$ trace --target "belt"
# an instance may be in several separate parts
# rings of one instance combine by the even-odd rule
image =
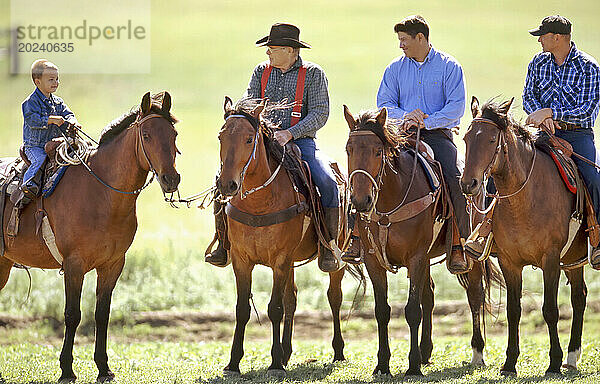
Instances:
[[[573,130],[582,129],[582,127],[578,125],[561,121],[557,121],[557,122],[561,129],[566,130]]]

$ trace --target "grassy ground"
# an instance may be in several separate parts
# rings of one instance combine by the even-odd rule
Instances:
[[[455,56],[463,64],[469,96],[476,95],[482,100],[497,95],[519,99],[528,61],[541,47],[526,31],[537,25],[543,16],[557,12],[568,16],[574,23],[574,39],[580,48],[600,58],[600,31],[596,26],[600,3],[590,0],[566,3],[558,0],[524,2],[516,0],[496,1],[383,1],[338,0],[325,2],[320,0],[264,2],[231,0],[211,2],[178,1],[166,2],[152,1],[152,71],[145,75],[61,75],[61,86],[57,93],[65,99],[89,133],[97,137],[104,125],[136,104],[146,91],[169,90],[174,98],[173,112],[180,117],[178,145],[184,154],[177,162],[182,178],[181,190],[183,195],[195,193],[212,184],[218,164],[217,131],[221,125],[223,95],[238,97],[243,93],[253,66],[266,58],[263,49],[254,48],[254,41],[267,33],[270,25],[277,21],[290,21],[301,26],[303,39],[315,47],[302,53],[305,59],[319,63],[328,74],[331,100],[331,113],[328,125],[319,133],[318,144],[333,158],[345,165],[343,146],[348,131],[342,116],[342,104],[347,104],[353,112],[374,107],[376,90],[384,68],[400,52],[392,25],[407,14],[421,13],[431,24],[431,40],[436,47]],[[113,303],[113,319],[120,321],[139,311],[162,310],[233,311],[235,290],[230,268],[220,270],[203,264],[203,251],[212,235],[212,217],[210,212],[193,209],[173,210],[163,203],[158,187],[154,185],[140,196],[138,206],[140,225],[136,238],[128,254],[124,273],[116,288]],[[25,300],[30,281],[23,271],[15,271],[0,296],[0,314],[49,316],[61,322],[64,302],[62,279],[55,271],[33,271],[31,298]],[[0,58],[0,155],[14,155],[20,143],[22,120],[19,103],[32,91],[31,79],[25,75],[8,77],[8,60]],[[326,276],[311,265],[298,270],[299,309],[326,309]],[[434,269],[439,301],[464,299],[464,293],[442,266]],[[271,281],[269,270],[256,268],[253,289],[257,306],[266,309]],[[525,275],[526,301],[540,305],[541,273],[528,271]],[[93,320],[94,273],[86,281],[83,299],[84,323]],[[390,278],[390,302],[405,303],[407,281],[401,272],[399,278]],[[590,298],[600,295],[600,277],[591,271],[588,276]],[[0,0],[0,28],[9,25],[9,0]],[[344,286],[347,299],[356,285],[348,278]],[[561,289],[561,303],[569,302],[565,285]],[[461,126],[463,134],[470,119],[464,118]],[[365,303],[370,309],[372,298],[368,292]]]
[[[280,381],[266,375],[266,368],[270,365],[269,344],[263,342],[246,345],[245,354],[240,367],[242,374],[241,379],[222,378],[222,369],[227,363],[229,355],[228,345],[221,343],[165,343],[144,343],[112,345],[108,352],[110,365],[120,383],[225,383],[244,382],[263,383]],[[579,364],[579,372],[567,372],[561,377],[547,379],[543,376],[548,363],[546,339],[542,337],[527,337],[521,344],[521,354],[517,367],[519,375],[516,379],[504,379],[498,373],[504,358],[503,340],[497,337],[489,338],[485,356],[487,367],[479,369],[470,366],[471,350],[467,339],[459,337],[444,337],[434,340],[432,364],[423,368],[424,382],[458,383],[482,383],[497,382],[518,383],[525,382],[548,383],[596,383],[600,378],[596,356],[600,351],[600,343],[594,339],[584,340],[582,357]],[[406,340],[393,340],[390,346],[392,355],[390,365],[392,376],[371,376],[376,362],[377,343],[347,342],[346,353],[347,361],[330,364],[333,356],[330,346],[325,342],[297,342],[288,367],[284,382],[307,383],[334,382],[339,383],[403,382],[403,373],[408,367],[408,346]],[[61,347],[26,343],[0,349],[0,371],[6,383],[52,383],[61,375],[57,360]],[[74,368],[81,383],[94,382],[97,372],[93,359],[92,345],[76,346]]]

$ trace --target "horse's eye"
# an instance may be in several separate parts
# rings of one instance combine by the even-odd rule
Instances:
[[[150,139],[150,135],[148,133],[144,132],[143,132],[142,136],[145,141],[148,141]]]
[[[253,142],[253,138],[251,137],[247,139],[246,144],[251,144]]]
[[[382,149],[378,149],[376,152],[376,157],[381,157],[383,153],[383,150]]]
[[[492,143],[496,142],[496,137],[495,136],[490,139],[490,143]]]

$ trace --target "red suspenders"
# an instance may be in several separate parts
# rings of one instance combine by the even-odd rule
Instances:
[[[294,102],[294,106],[291,115],[291,122],[290,126],[293,126],[299,122],[301,115],[302,102],[306,76],[307,68],[303,66],[299,68],[297,81],[296,88],[296,93]],[[267,65],[262,74],[261,79],[261,98],[264,98],[267,83],[271,72],[273,67],[271,65]]]

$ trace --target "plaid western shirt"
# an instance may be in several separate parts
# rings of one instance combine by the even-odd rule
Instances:
[[[594,58],[576,48],[575,44],[571,42],[571,49],[565,61],[561,66],[557,65],[552,54],[547,52],[537,54],[529,64],[523,95],[523,107],[526,113],[530,114],[540,109],[547,108],[552,109],[553,119],[581,126],[583,128],[592,128],[599,112],[600,98],[600,67]]]
[[[264,96],[272,102],[280,102],[285,100],[289,103],[293,103],[295,99],[298,70],[303,64],[307,69],[301,112],[300,122],[290,128],[292,107],[286,109],[273,111],[269,117],[275,124],[279,124],[282,129],[288,129],[295,140],[304,137],[315,138],[317,130],[323,127],[328,119],[329,109],[328,83],[324,72],[318,65],[308,62],[303,63],[300,56],[289,70],[284,72],[277,68],[273,68],[268,79]],[[255,98],[261,98],[261,81],[262,73],[270,62],[266,61],[256,66],[254,70],[244,97]]]

